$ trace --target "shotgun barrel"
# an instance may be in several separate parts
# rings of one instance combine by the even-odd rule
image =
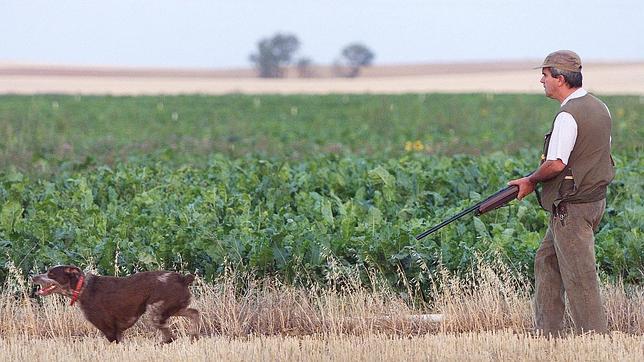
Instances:
[[[519,190],[518,186],[513,185],[505,188],[499,191],[482,201],[462,211],[437,225],[417,235],[415,239],[420,240],[431,234],[454,221],[468,214],[473,212],[477,215],[480,215],[503,206],[516,198],[518,194]]]

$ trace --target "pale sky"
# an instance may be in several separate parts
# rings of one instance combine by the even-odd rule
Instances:
[[[559,0],[548,2],[528,0],[366,0],[325,1],[303,0],[229,0],[104,0],[100,1],[42,0],[0,0],[0,63],[26,63],[49,64],[225,68],[250,66],[249,55],[255,51],[259,40],[279,32],[293,34],[301,41],[301,47],[295,57],[310,57],[315,64],[329,64],[338,58],[342,48],[352,42],[361,42],[375,53],[375,65],[438,62],[543,59],[549,52],[560,49],[573,49],[585,60],[644,60],[644,0]]]

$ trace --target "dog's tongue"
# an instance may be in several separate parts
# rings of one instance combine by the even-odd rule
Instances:
[[[37,292],[38,295],[48,295],[55,287],[55,285],[51,285],[47,287],[39,290]]]

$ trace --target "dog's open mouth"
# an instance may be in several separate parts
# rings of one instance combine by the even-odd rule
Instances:
[[[45,296],[50,294],[56,287],[55,283],[50,285],[46,286],[42,286],[41,289],[36,292],[38,295]]]

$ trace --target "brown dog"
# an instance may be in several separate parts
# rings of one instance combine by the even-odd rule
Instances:
[[[71,305],[78,301],[86,319],[101,331],[110,342],[122,340],[122,333],[133,325],[149,307],[154,326],[162,331],[164,343],[172,342],[173,336],[167,323],[170,316],[183,316],[191,319],[191,329],[190,333],[193,338],[198,337],[199,313],[196,309],[188,308],[191,296],[188,287],[194,279],[193,275],[182,275],[178,273],[161,271],[140,272],[124,278],[84,274],[76,265],[54,266],[43,274],[37,275],[32,278],[33,283],[42,286],[36,294],[45,296],[55,292],[72,298]]]

